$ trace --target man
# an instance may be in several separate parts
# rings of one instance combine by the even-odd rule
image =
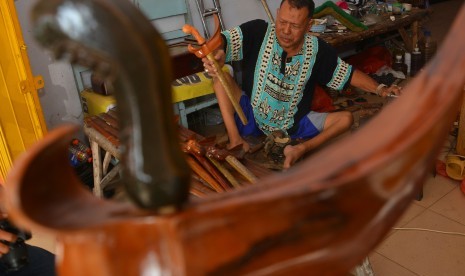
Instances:
[[[313,93],[316,84],[341,90],[349,84],[369,92],[385,97],[391,93],[400,96],[400,88],[396,86],[387,87],[378,83],[370,77],[341,60],[334,49],[320,39],[309,34],[314,6],[313,0],[283,0],[277,12],[276,24],[270,24],[262,20],[254,20],[222,33],[223,49],[216,52],[215,57],[222,66],[225,61],[242,60],[243,68],[243,88],[239,88],[230,76],[226,76],[233,88],[234,97],[240,104],[248,120],[248,124],[244,126],[237,117],[232,105],[216,75],[212,62],[204,57],[203,61],[205,69],[214,78],[214,88],[230,142],[229,148],[242,144],[245,151],[249,150],[249,144],[241,137],[248,136],[268,135],[275,130],[285,130],[292,138],[309,139],[295,146],[287,145],[284,150],[285,160],[282,168],[288,168],[306,153],[348,130],[353,122],[353,118],[351,112],[317,113],[310,110]]]

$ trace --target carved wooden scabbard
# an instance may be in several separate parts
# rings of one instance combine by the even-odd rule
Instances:
[[[216,192],[220,193],[225,192],[225,189],[213,178],[209,172],[204,169],[204,167],[199,164],[194,158],[189,155],[186,155],[186,159],[188,164],[192,170],[208,183]]]
[[[240,187],[240,185],[238,181],[222,164],[213,158],[207,155],[208,160],[216,167],[229,182],[232,186],[236,188]]]
[[[206,148],[207,156],[208,156],[215,159],[225,161],[229,164],[239,173],[250,182],[254,184],[257,180],[257,177],[238,160],[235,156],[231,155],[228,151],[220,149],[214,146],[210,146]]]
[[[225,159],[233,168],[243,176],[250,182],[252,183],[256,183],[258,179],[257,178],[254,174],[241,163],[238,159],[231,155],[228,155]]]
[[[213,177],[221,186],[225,190],[231,190],[231,185],[223,175],[220,168],[210,162],[205,156],[205,149],[199,145],[197,141],[191,139],[182,145],[183,151],[190,154],[195,157],[195,158]]]

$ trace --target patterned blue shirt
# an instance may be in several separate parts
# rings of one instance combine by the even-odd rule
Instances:
[[[352,67],[339,58],[335,50],[322,40],[308,34],[305,37],[302,49],[298,54],[290,58],[286,58],[286,54],[280,46],[276,37],[275,26],[262,20],[253,20],[232,29],[223,32],[223,38],[225,42],[226,61],[243,61],[243,80],[242,87],[245,93],[250,97],[255,119],[259,128],[266,134],[278,129],[285,130],[291,133],[296,130],[299,120],[309,112],[316,83],[338,90],[343,89],[350,81],[352,74]]]

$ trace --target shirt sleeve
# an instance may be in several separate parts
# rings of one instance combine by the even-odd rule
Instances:
[[[266,21],[257,19],[242,24],[229,30],[223,31],[222,35],[225,47],[226,58],[226,62],[242,60],[247,53],[249,51],[257,46],[261,44],[261,39],[263,41],[264,31],[267,27]],[[263,35],[256,35],[258,34],[263,34]]]
[[[350,82],[353,72],[353,67],[338,57],[336,50],[325,42],[318,38],[319,45],[317,57],[316,62],[317,76],[317,80],[319,84],[337,90],[341,90],[345,88]]]

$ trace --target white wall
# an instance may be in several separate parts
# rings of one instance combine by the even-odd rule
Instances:
[[[231,28],[247,21],[258,18],[261,19],[268,20],[268,17],[260,0],[220,0],[220,6],[222,10],[222,16],[226,28]],[[186,0],[190,7],[193,23],[193,24],[199,31],[203,29],[201,22],[199,13],[196,4],[196,0]],[[282,0],[266,0],[273,18],[275,18],[276,12]],[[209,8],[213,7],[213,0],[203,0],[205,7]],[[314,0],[316,7],[327,1],[325,0]],[[208,21],[210,24],[208,27],[211,34],[214,29],[213,24],[209,18]],[[336,2],[336,0],[331,1]]]
[[[24,38],[27,46],[32,70],[34,75],[42,75],[45,82],[45,87],[39,93],[39,97],[44,113],[45,120],[49,129],[51,129],[60,124],[68,122],[82,124],[83,115],[78,90],[71,66],[68,62],[55,61],[51,55],[40,47],[35,41],[32,35],[32,28],[30,18],[30,11],[37,0],[16,0],[15,3]],[[268,17],[262,5],[260,0],[220,0],[220,4],[222,9],[222,15],[226,28],[230,28],[252,19],[260,18],[268,21]],[[200,19],[195,0],[186,0],[191,11],[191,17],[193,24],[199,31],[203,29]],[[270,10],[274,18],[281,0],[267,0]],[[205,7],[212,7],[212,0],[204,0]],[[316,6],[323,4],[324,0],[315,0]],[[210,24],[209,29],[211,33],[213,29],[211,20],[208,20]]]
[[[33,37],[30,16],[30,11],[37,0],[16,0],[15,3],[19,20],[26,45],[32,71],[34,75],[43,75],[45,86],[39,93],[39,97],[47,126],[50,129],[60,124],[68,122],[82,124],[83,116],[79,96],[70,64],[66,62],[58,62],[47,52],[42,49],[35,41]]]

